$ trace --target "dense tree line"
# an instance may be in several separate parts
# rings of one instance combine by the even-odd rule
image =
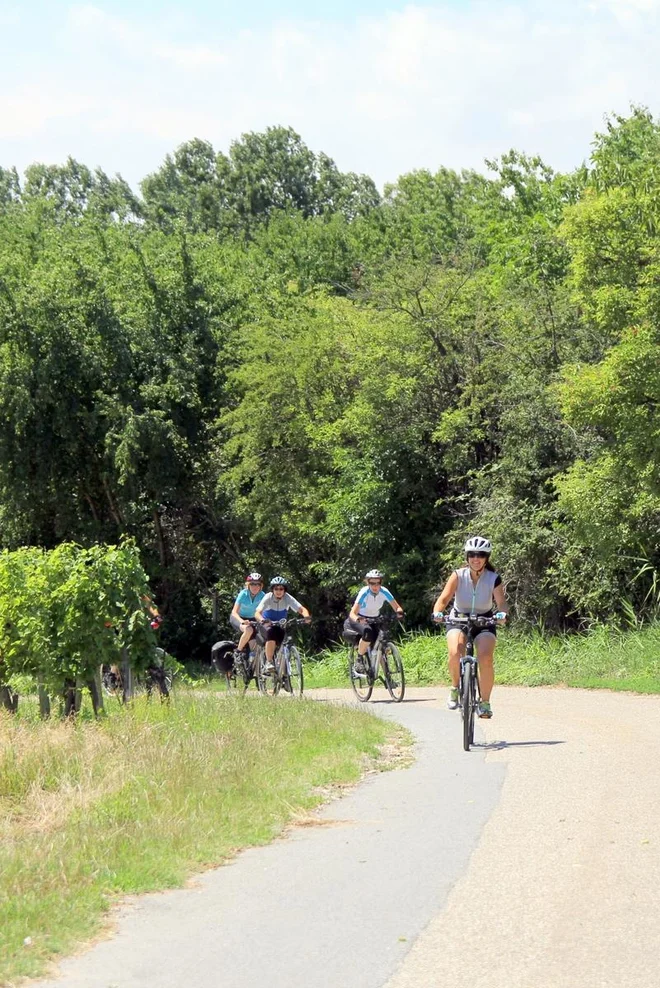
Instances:
[[[489,534],[521,620],[564,628],[612,615],[630,622],[655,615],[660,603],[660,125],[638,108],[595,136],[590,163],[569,174],[556,174],[541,161],[512,151],[488,163],[488,173],[417,170],[380,193],[368,176],[341,173],[329,157],[312,153],[290,128],[245,135],[224,155],[198,139],[182,146],[134,193],[125,182],[70,160],[64,165],[0,170],[0,540],[8,548],[135,539],[165,613],[168,645],[181,658],[208,642],[214,601],[223,616],[247,569],[284,572],[320,619],[319,636],[331,632],[365,566],[382,566],[413,621],[423,621],[432,589],[447,573],[467,532]]]

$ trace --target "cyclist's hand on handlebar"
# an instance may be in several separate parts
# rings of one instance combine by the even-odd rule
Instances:
[[[403,609],[399,609],[395,611],[396,617],[400,620],[402,620],[404,616],[404,612]]]
[[[497,611],[494,616],[496,621],[502,624],[506,623],[507,617],[508,617],[507,613],[502,611]]]
[[[433,613],[432,620],[437,623],[442,622],[445,616],[443,611],[434,611]]]

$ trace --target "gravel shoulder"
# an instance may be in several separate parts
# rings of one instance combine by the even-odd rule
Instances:
[[[481,724],[487,746],[487,762],[507,766],[501,799],[486,825],[466,871],[449,896],[448,901],[417,941],[386,988],[413,988],[450,985],[454,988],[649,988],[660,985],[660,697],[583,690],[498,688],[493,696],[495,717]]]

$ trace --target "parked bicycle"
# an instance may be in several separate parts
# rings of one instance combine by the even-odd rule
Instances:
[[[153,660],[140,676],[136,676],[126,658],[121,665],[102,665],[101,670],[101,680],[103,691],[107,696],[116,698],[125,702],[143,689],[150,698],[155,688],[158,692],[162,701],[169,698],[172,686],[172,670],[168,662],[168,656],[164,649],[156,646],[153,651]]]
[[[466,637],[465,653],[460,658],[460,673],[458,689],[459,693],[459,708],[461,712],[463,733],[463,749],[468,752],[474,741],[474,721],[481,698],[479,689],[478,658],[474,652],[474,639],[477,632],[485,627],[492,626],[494,621],[493,616],[467,616],[459,617],[445,616],[436,623],[450,623],[454,626],[461,625],[465,629]]]
[[[287,633],[275,654],[272,663],[266,662],[265,653],[263,647],[259,646],[257,660],[257,682],[261,693],[275,696],[282,689],[295,696],[302,697],[304,688],[304,678],[302,658],[291,633]],[[309,618],[291,618],[284,621],[277,622],[281,627],[288,629],[296,625],[309,624]]]
[[[370,700],[374,686],[378,680],[382,682],[395,702],[401,702],[405,694],[405,673],[400,653],[397,647],[390,639],[388,632],[393,619],[384,615],[367,619],[368,623],[379,630],[375,639],[364,656],[359,656],[355,643],[349,647],[349,676],[354,693],[361,703]]]

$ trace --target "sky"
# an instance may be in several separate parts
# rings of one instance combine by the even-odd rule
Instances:
[[[476,168],[512,148],[540,156],[556,170],[570,170],[588,159],[594,133],[604,129],[607,114],[629,112],[631,104],[643,105],[660,116],[660,0],[444,0],[406,4],[391,0],[244,0],[243,4],[224,0],[96,0],[90,3],[68,3],[57,0],[0,0],[0,166],[23,169],[32,162],[63,163],[69,155],[90,166],[122,174],[134,187],[182,142],[198,136],[224,152],[241,134],[275,125],[292,126],[312,150],[329,154],[341,170],[368,173],[380,187],[417,168]]]

